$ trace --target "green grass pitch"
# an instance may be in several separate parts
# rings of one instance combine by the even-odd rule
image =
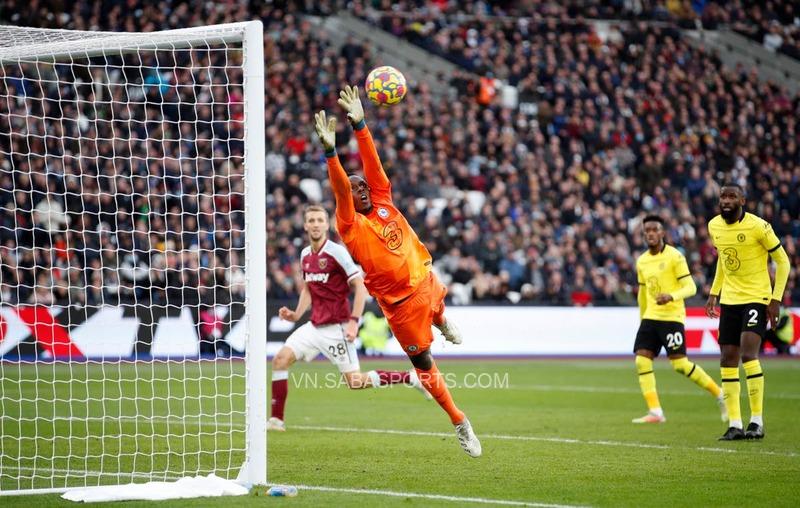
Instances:
[[[439,360],[440,369],[447,375],[457,404],[468,414],[483,445],[483,457],[471,460],[459,447],[444,411],[405,386],[355,392],[337,385],[334,368],[323,362],[295,366],[291,372],[286,433],[268,434],[269,482],[308,486],[295,498],[250,497],[166,502],[165,506],[349,506],[486,506],[499,502],[519,506],[799,506],[800,493],[800,361],[762,359],[766,378],[765,419],[766,438],[761,442],[719,443],[716,438],[725,431],[713,399],[683,377],[673,372],[664,358],[656,361],[657,386],[668,421],[660,425],[633,425],[630,420],[645,413],[632,360],[511,360],[483,361]],[[208,455],[212,440],[227,439],[235,449],[243,445],[243,419],[237,399],[223,394],[242,391],[244,364],[233,363],[229,384],[183,386],[167,380],[166,366],[146,366],[158,383],[122,383],[113,380],[128,375],[123,369],[88,364],[77,382],[69,382],[69,368],[53,367],[47,386],[33,382],[33,369],[3,366],[3,441],[0,456],[0,489],[15,488],[14,469],[26,466],[13,456],[30,453],[30,446],[53,447],[60,456],[84,452],[99,455],[97,441],[83,438],[89,425],[106,425],[109,432],[153,431],[166,437],[134,453],[125,439],[114,439],[105,444],[119,457],[113,467],[138,471],[154,466],[236,469],[242,452]],[[75,440],[55,439],[21,445],[6,436],[21,427],[14,419],[38,411],[42,414],[61,414],[69,408],[31,402],[38,390],[48,389],[94,399],[80,410],[90,416],[118,410],[121,402],[133,389],[146,396],[170,393],[172,398],[138,407],[125,406],[123,414],[148,416],[109,423],[102,420],[79,424],[65,418],[55,425],[71,425]],[[0,497],[1,506],[72,506],[54,494],[34,497]],[[217,411],[230,413],[222,428],[200,418],[158,420],[149,416],[199,414],[215,402]],[[193,425],[198,429],[187,455],[179,458],[168,452],[171,439]],[[52,469],[96,469],[100,464],[89,459],[72,462],[50,463]],[[407,361],[363,361],[363,368],[408,368]],[[716,359],[699,361],[716,380],[720,377]],[[744,382],[742,401],[745,424],[749,413]],[[128,502],[125,507],[155,506],[151,503]],[[198,395],[216,392],[221,395],[206,400]],[[53,435],[65,435],[65,428],[52,428]],[[11,394],[22,394],[18,403],[11,401]],[[210,364],[185,368],[209,368]]]

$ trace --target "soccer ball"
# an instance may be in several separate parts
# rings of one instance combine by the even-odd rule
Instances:
[[[368,75],[365,84],[365,89],[368,97],[375,105],[386,106],[393,105],[399,103],[404,97],[407,91],[406,81],[402,73],[393,67],[389,66],[381,66],[372,70]]]

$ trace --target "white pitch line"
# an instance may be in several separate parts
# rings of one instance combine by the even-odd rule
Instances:
[[[579,444],[603,446],[624,447],[644,449],[660,449],[665,450],[674,449],[729,453],[743,453],[794,458],[800,456],[800,454],[792,452],[780,452],[761,450],[734,449],[710,447],[679,447],[668,445],[653,444],[632,442],[624,442],[605,440],[587,440],[568,438],[525,436],[494,434],[480,434],[479,439],[490,439],[520,441],[526,441],[547,442],[567,444]],[[420,431],[410,431],[386,429],[357,428],[324,426],[292,425],[290,429],[355,433],[365,433],[414,436],[445,437],[452,437],[450,433]]]
[[[487,504],[513,506],[556,508],[579,508],[575,505],[550,504],[536,502],[481,498],[407,492],[400,492],[384,490],[341,488],[336,488],[323,486],[295,485],[300,490],[311,490],[327,492],[339,492],[343,493],[376,495],[392,497],[417,498],[465,503]]]
[[[524,441],[532,441],[562,443],[571,444],[591,444],[607,446],[616,446],[657,449],[668,449],[672,447],[665,445],[638,443],[629,443],[610,441],[591,441],[569,438],[504,435],[500,434],[482,434],[478,437],[482,439],[490,439]],[[339,432],[367,433],[415,436],[444,437],[453,437],[451,433],[421,431],[411,431],[387,429],[356,428],[321,426],[296,425],[292,425],[291,429]]]

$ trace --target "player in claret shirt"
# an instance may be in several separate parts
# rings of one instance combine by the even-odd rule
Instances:
[[[279,308],[279,314],[282,319],[294,322],[300,319],[311,305],[312,311],[310,321],[293,332],[273,359],[271,415],[268,421],[268,430],[285,431],[284,412],[288,389],[288,369],[297,360],[311,361],[321,353],[336,365],[350,388],[357,389],[403,383],[416,387],[427,397],[431,397],[420,383],[415,371],[393,371],[373,370],[365,373],[361,372],[356,349],[353,343],[358,331],[358,322],[363,312],[367,293],[360,270],[344,247],[328,239],[329,223],[327,210],[319,206],[309,206],[304,213],[304,227],[310,244],[301,251],[301,266],[304,282],[296,309],[292,310],[286,307]],[[352,288],[355,296],[352,311],[348,297]]]
[[[329,176],[336,202],[336,227],[347,249],[364,270],[366,287],[378,302],[395,336],[414,366],[421,382],[448,414],[462,448],[473,458],[481,455],[481,446],[466,415],[456,406],[430,352],[433,340],[432,325],[438,326],[447,341],[461,343],[460,333],[444,316],[446,289],[431,271],[432,257],[393,202],[391,184],[383,168],[364,118],[364,113],[357,88],[348,86],[340,94],[339,103],[345,110],[355,133],[365,177],[347,175],[339,160],[335,148],[336,118],[328,119],[324,110],[315,115],[315,129],[325,149]]]

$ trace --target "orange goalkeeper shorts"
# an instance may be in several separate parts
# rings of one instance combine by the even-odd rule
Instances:
[[[414,292],[406,298],[393,304],[381,304],[381,308],[393,333],[405,352],[410,356],[419,354],[429,349],[433,341],[432,327],[435,317],[438,321],[445,309],[444,299],[447,293],[447,289],[433,273],[429,273],[427,278],[422,281]]]

